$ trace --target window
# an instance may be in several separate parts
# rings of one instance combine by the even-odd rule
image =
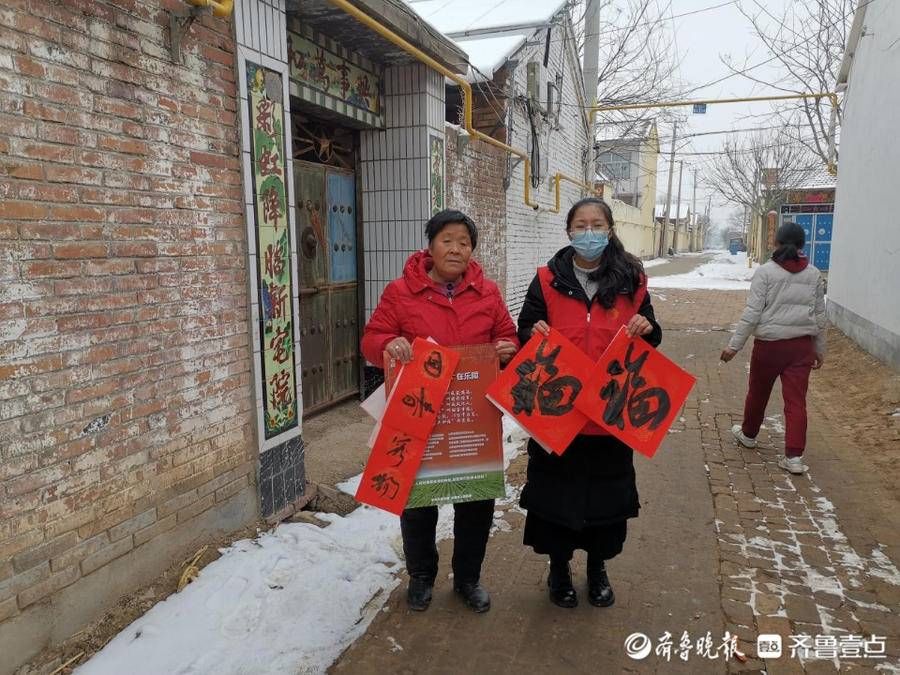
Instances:
[[[627,180],[631,179],[631,171],[632,165],[630,152],[604,152],[599,155],[598,160],[604,172],[608,174],[611,178],[618,180]]]

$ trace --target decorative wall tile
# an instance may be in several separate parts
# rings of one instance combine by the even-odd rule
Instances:
[[[294,314],[290,234],[285,163],[285,119],[283,101],[283,83],[281,74],[247,61],[246,67],[251,143],[252,177],[257,258],[255,267],[262,315],[259,324],[262,364],[264,437],[269,439],[298,426],[299,417],[295,376],[295,354],[293,346]]]
[[[375,127],[384,127],[383,104],[381,98],[382,76],[376,67],[368,60],[327,37],[314,31],[307,26],[299,26],[287,33],[288,56],[293,93],[303,100]]]

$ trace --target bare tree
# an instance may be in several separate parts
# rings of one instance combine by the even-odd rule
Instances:
[[[679,57],[673,47],[672,25],[668,18],[672,2],[662,3],[657,0],[603,0],[600,9],[600,53],[597,89],[597,103],[601,106],[657,102],[675,97],[681,87],[677,77]],[[576,32],[575,36],[579,55],[584,55],[584,18],[586,3],[581,0],[574,3],[570,9]],[[631,121],[636,123],[646,116],[646,109],[603,115],[610,121],[624,122]]]
[[[745,208],[763,219],[768,212],[783,203],[788,192],[802,186],[816,169],[818,161],[806,147],[799,143],[788,134],[780,130],[775,132],[760,132],[745,138],[726,142],[723,150],[710,164],[705,176],[705,184],[725,201]]]
[[[781,74],[773,79],[757,75],[753,69],[723,57],[723,61],[734,73],[767,87],[795,93],[834,91],[839,68],[846,47],[849,30],[857,0],[795,0],[789,2],[782,13],[776,14],[764,0],[743,0],[737,5],[752,27],[753,31],[768,51]],[[841,108],[834,109],[829,97],[781,104],[776,107],[776,114],[787,133],[826,163],[830,161],[830,140],[833,114],[836,134],[841,122]]]

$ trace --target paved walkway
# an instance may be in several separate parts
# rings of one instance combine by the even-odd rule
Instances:
[[[688,273],[700,265],[710,261],[714,258],[714,254],[704,254],[702,255],[692,255],[676,256],[669,258],[667,262],[647,268],[647,273],[649,277],[660,276],[667,276]]]
[[[653,460],[636,457],[642,516],[630,522],[625,552],[608,565],[618,600],[613,608],[597,609],[585,602],[583,557],[574,563],[582,603],[573,611],[551,606],[546,593],[547,560],[521,545],[523,517],[515,502],[524,479],[525,457],[515,460],[507,478],[513,498],[498,506],[482,580],[492,593],[493,609],[485,615],[473,615],[452,593],[448,574],[453,541],[441,542],[441,568],[431,609],[419,615],[405,609],[405,578],[367,633],[331,669],[337,673],[481,673],[712,672],[818,673],[854,670],[900,672],[900,581],[896,491],[865,460],[865,442],[847,443],[836,427],[847,411],[826,407],[814,396],[810,397],[809,475],[792,478],[775,465],[783,440],[780,391],[773,398],[758,450],[746,451],[735,446],[729,428],[740,419],[748,367],[749,348],[726,366],[719,366],[718,355],[743,306],[744,292],[666,290],[654,293],[654,303],[665,332],[662,350],[697,376],[698,382],[665,445]],[[655,648],[666,631],[672,634],[672,657],[653,652],[641,661],[628,657],[623,646],[628,635],[645,632]],[[746,660],[698,657],[695,644],[709,633],[715,653],[726,631],[737,635]],[[790,659],[791,635],[823,636],[819,656],[830,657],[828,645],[845,658]],[[887,659],[846,658],[854,646],[847,636],[882,635]],[[761,632],[783,635],[784,656],[779,660],[758,661],[756,638]],[[693,644],[685,662],[677,653],[685,631]],[[868,646],[870,652],[883,646],[876,641]]]

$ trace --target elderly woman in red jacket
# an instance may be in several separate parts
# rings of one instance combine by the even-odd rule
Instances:
[[[507,364],[519,347],[515,326],[496,284],[485,277],[480,266],[470,257],[477,244],[477,227],[468,216],[457,210],[444,210],[433,216],[426,225],[428,248],[409,256],[402,277],[388,284],[362,336],[362,353],[371,364],[382,364],[384,351],[406,363],[412,356],[411,343],[415,337],[430,338],[445,346],[494,343],[500,364]],[[493,516],[494,500],[483,500],[454,504],[454,551],[453,556],[454,588],[477,613],[490,609],[489,593],[478,582]],[[410,579],[407,600],[411,610],[424,611],[429,605],[438,568],[438,554],[436,543],[437,506],[405,509],[401,517],[403,547]]]
[[[639,504],[632,449],[590,421],[561,456],[551,455],[533,440],[529,441],[527,479],[519,502],[527,511],[523,543],[550,557],[548,582],[550,601],[559,606],[572,609],[578,603],[569,565],[575,549],[587,551],[588,600],[593,606],[604,607],[614,604],[614,595],[604,563],[621,552],[626,538],[627,519],[638,516]],[[631,336],[639,336],[655,347],[661,343],[661,329],[655,318],[641,261],[627,252],[615,233],[615,224],[610,207],[600,199],[588,198],[577,202],[568,213],[565,226],[571,245],[560,250],[537,274],[530,286],[518,320],[520,340],[527,340],[536,332],[547,334],[549,325],[560,332],[596,361],[621,327]]]

